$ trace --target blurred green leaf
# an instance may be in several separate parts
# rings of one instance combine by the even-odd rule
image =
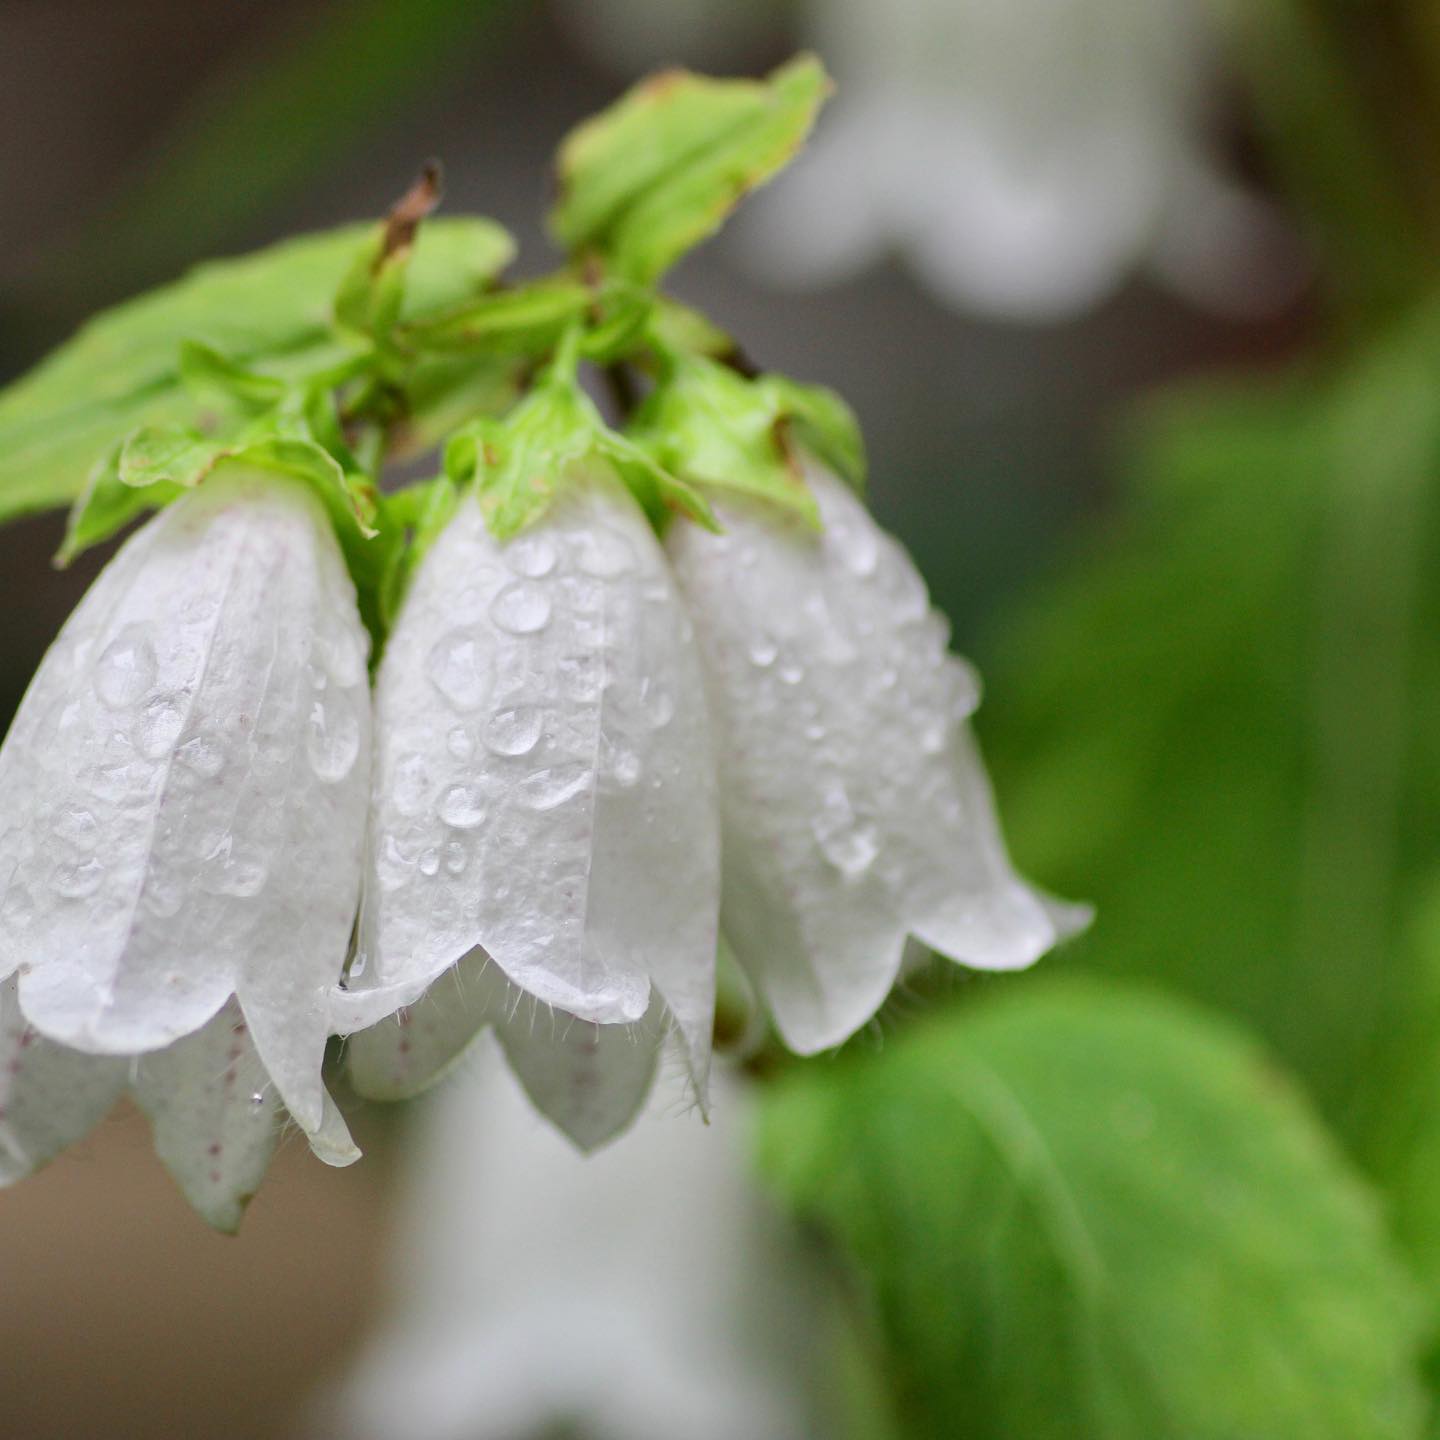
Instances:
[[[711,79],[675,69],[643,81],[613,106],[576,129],[564,140],[558,156],[561,196],[550,218],[555,237],[573,254],[597,254],[616,274],[641,283],[651,283],[692,247],[716,231],[738,201],[788,163],[806,139],[829,87],[820,62],[803,55],[761,81]]]
[[[1199,1011],[1116,987],[1068,985],[1026,989],[914,1029],[877,1055],[807,1066],[770,1093],[762,1120],[762,1163],[780,1192],[842,1245],[881,1335],[909,1435],[953,1440],[1393,1440],[1421,1435],[1425,1406],[1417,1369],[1419,1306],[1385,1245],[1376,1208],[1294,1092],[1245,1040]]]
[[[1260,1024],[1363,1157],[1384,1095],[1385,1051],[1413,1003],[1416,977],[1397,940],[1413,887],[1428,882],[1440,820],[1440,663],[1427,639],[1440,625],[1440,574],[1427,562],[1440,536],[1440,320],[1427,310],[1342,373],[1194,395],[1162,407],[1143,432],[1132,468],[1134,487],[1109,531],[998,644],[984,726],[1016,852],[1049,883],[1096,901],[1098,921],[1074,959],[1116,973],[1157,975]]]
[[[94,464],[122,437],[142,425],[200,426],[213,418],[190,388],[203,368],[210,381],[259,369],[279,379],[341,363],[354,353],[334,332],[331,299],[371,230],[356,226],[291,240],[241,258],[207,263],[174,283],[99,315],[31,372],[0,394],[0,519],[69,503],[80,493]],[[512,253],[511,242],[499,228],[484,220],[450,219],[428,223],[421,234],[408,277],[404,313],[410,319],[459,303],[490,282]]]

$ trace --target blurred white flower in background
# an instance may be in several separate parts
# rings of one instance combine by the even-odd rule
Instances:
[[[1084,313],[1142,271],[1199,306],[1236,315],[1264,313],[1292,300],[1306,273],[1295,238],[1272,205],[1229,171],[1219,143],[1216,107],[1221,78],[1215,39],[1196,0],[817,0],[801,7],[796,39],[819,52],[839,87],[824,124],[781,188],[762,194],[737,225],[739,252],[756,273],[776,283],[817,286],[845,280],[890,253],[901,254],[934,294],[953,307],[1002,320],[1059,321]],[[714,34],[735,24],[720,0],[688,0],[685,26],[664,6],[671,61],[705,65]],[[600,31],[597,19],[635,12],[637,0],[589,3],[583,33]]]
[[[389,1318],[322,1406],[315,1433],[357,1440],[531,1440],[567,1424],[587,1440],[798,1440],[816,1433],[808,1393],[824,1325],[822,1280],[806,1265],[793,1236],[748,1185],[741,1141],[747,1111],[742,1090],[717,1074],[719,1131],[651,1109],[624,1140],[585,1160],[529,1108],[485,1036],[477,1047],[475,1072],[438,1090],[423,1113],[392,1263],[395,1289]]]

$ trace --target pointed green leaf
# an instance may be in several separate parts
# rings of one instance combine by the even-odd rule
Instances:
[[[689,249],[716,231],[738,201],[789,162],[807,137],[829,86],[819,61],[803,55],[762,81],[710,79],[682,71],[665,72],[641,83],[611,108],[579,127],[562,143],[558,163],[562,195],[550,218],[555,236],[572,254],[597,254],[611,272],[641,283],[653,282]]]
[[[0,519],[69,503],[83,490],[93,467],[121,439],[142,425],[199,425],[207,416],[181,379],[181,342],[194,341],[241,369],[311,373],[352,353],[333,331],[331,297],[369,232],[363,225],[287,241],[243,258],[207,263],[179,281],[100,314],[35,369],[0,394]],[[488,284],[511,254],[512,244],[499,228],[481,219],[435,220],[422,231],[409,272],[403,319],[415,320],[434,310],[453,307]]]
[[[805,1067],[768,1099],[763,1128],[763,1164],[783,1195],[837,1240],[855,1267],[910,1436],[1001,1440],[1419,1440],[1426,1405],[1418,1370],[1422,1310],[1383,1238],[1378,1210],[1296,1094],[1245,1040],[1199,1011],[1118,988],[1026,984],[1018,994],[931,1022],[874,1055]]]

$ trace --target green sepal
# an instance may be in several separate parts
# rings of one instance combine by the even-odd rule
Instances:
[[[804,478],[799,449],[802,445],[853,483],[863,472],[863,446],[852,413],[834,393],[769,375],[751,379],[714,360],[695,355],[667,357],[666,372],[637,412],[627,433],[666,470],[693,485],[752,494],[784,507],[815,528],[820,524],[818,506]]]
[[[445,451],[445,470],[457,487],[473,483],[489,530],[500,540],[507,540],[543,516],[566,481],[585,466],[607,462],[622,478],[658,529],[675,509],[713,528],[715,521],[705,501],[692,488],[669,473],[633,442],[613,431],[573,376],[580,336],[577,329],[568,337],[560,357],[536,386],[504,419],[479,418],[453,436]]]
[[[762,80],[715,80],[675,69],[644,80],[614,105],[571,132],[558,153],[561,196],[551,215],[551,227],[558,241],[572,254],[598,256],[608,273],[650,284],[691,248],[715,232],[742,197],[765,182],[793,158],[808,135],[829,88],[828,77],[816,58],[802,55]]]
[[[204,406],[218,402],[241,413],[254,414],[274,407],[283,400],[287,387],[286,381],[276,376],[264,374],[240,364],[214,348],[196,340],[188,339],[180,343],[178,373],[182,384],[199,405]]]
[[[105,541],[148,511],[161,508],[184,493],[184,485],[168,479],[160,479],[150,483],[122,479],[121,466],[126,446],[122,443],[113,447],[109,454],[93,467],[84,490],[67,515],[65,537],[53,560],[57,567],[64,568],[85,551]]]
[[[460,352],[482,349],[492,355],[540,358],[551,354],[569,329],[584,326],[580,347],[583,356],[603,364],[635,348],[651,317],[654,298],[642,288],[623,282],[609,282],[596,287],[570,275],[559,275],[507,290],[489,292],[450,314],[437,316],[403,330],[398,338],[404,347],[422,354]]]
[[[698,310],[665,296],[659,296],[652,312],[651,333],[665,351],[702,355],[717,359],[733,356],[737,350],[736,342],[727,332],[714,324]]]
[[[429,549],[454,513],[459,495],[456,483],[444,473],[428,481],[419,482],[392,494],[381,497],[381,534],[390,538],[383,547],[382,572],[378,588],[378,607],[384,630],[387,634],[398,614],[414,574]]]

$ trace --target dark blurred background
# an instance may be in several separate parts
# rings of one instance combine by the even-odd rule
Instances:
[[[755,75],[811,41],[805,17],[782,5],[735,6],[727,25],[690,30],[685,19],[705,6],[626,3],[624,23],[582,0],[560,5],[514,0],[215,0],[0,0],[0,380],[19,375],[93,310],[161,281],[206,255],[242,251],[288,233],[381,214],[428,156],[445,162],[448,211],[490,213],[520,238],[522,273],[553,264],[542,230],[550,154],[562,133],[659,60]],[[965,650],[987,665],[995,619],[1108,504],[1112,436],[1133,397],[1165,382],[1240,363],[1275,364],[1310,334],[1312,304],[1303,287],[1260,319],[1215,318],[1136,274],[1085,314],[1055,321],[980,319],[934,298],[896,258],[833,286],[778,292],[748,266],[738,244],[723,238],[686,262],[673,287],[735,333],[761,365],[840,388],[861,416],[872,455],[874,509],[911,547]],[[371,1162],[342,1175],[309,1161],[302,1144],[287,1143],[238,1240],[212,1235],[184,1210],[134,1114],[117,1115],[85,1144],[0,1201],[0,1430],[25,1440],[65,1436],[280,1435],[314,1378],[336,1364],[372,1313],[386,1222],[390,1120],[362,1112],[355,1125]],[[45,647],[109,551],[92,554],[66,574],[50,568],[63,517],[47,515],[0,530],[0,725],[6,723]],[[1261,191],[1246,116],[1222,73],[1216,83],[1214,144]]]

